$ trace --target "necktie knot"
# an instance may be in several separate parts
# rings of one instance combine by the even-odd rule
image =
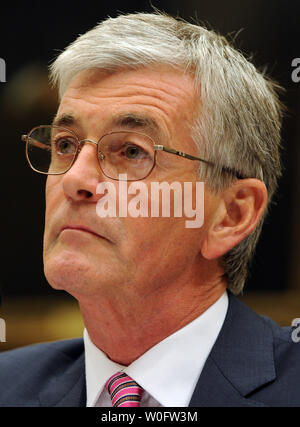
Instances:
[[[106,383],[105,386],[111,397],[113,407],[136,407],[140,406],[140,401],[142,396],[143,390],[137,383],[124,372],[118,372],[110,377]]]

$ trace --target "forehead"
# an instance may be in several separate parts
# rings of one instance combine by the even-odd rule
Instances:
[[[136,70],[124,69],[109,73],[98,69],[86,70],[77,74],[67,88],[63,96],[56,118],[56,124],[68,124],[59,122],[60,119],[69,117],[69,124],[74,119],[80,126],[88,122],[89,126],[103,132],[112,127],[120,125],[129,126],[148,127],[152,132],[158,131],[166,133],[168,137],[188,132],[196,111],[197,103],[192,76],[181,71],[161,66],[151,69],[143,68]]]
[[[160,90],[167,95],[172,95],[177,98],[185,95],[189,97],[193,95],[194,90],[193,79],[192,75],[180,69],[171,68],[163,65],[154,65],[150,68],[142,67],[137,69],[123,68],[113,71],[107,71],[99,69],[90,69],[79,72],[71,81],[66,90],[63,97],[72,89],[76,89],[86,95],[89,89],[116,90],[128,89],[128,96],[137,90],[141,91],[149,89],[153,89]]]

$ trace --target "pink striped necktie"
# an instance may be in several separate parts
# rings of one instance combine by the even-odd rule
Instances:
[[[118,372],[110,377],[106,383],[105,386],[111,397],[113,407],[139,407],[141,398],[142,397],[143,389],[131,378],[127,374],[123,372]]]

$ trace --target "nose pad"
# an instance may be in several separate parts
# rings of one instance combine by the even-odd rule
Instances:
[[[79,142],[80,150],[83,147],[86,142],[96,145],[98,148],[98,143],[92,140],[88,139],[84,139],[80,141]]]
[[[92,140],[88,139],[84,139],[80,141],[79,140],[79,145],[76,158],[75,161],[78,157],[78,156],[83,148],[85,144],[86,143],[90,143],[96,146],[96,151],[97,149],[96,155],[97,153],[97,158],[99,157],[98,154],[98,143]]]
[[[97,149],[96,155],[97,153],[98,162],[99,160],[103,160],[105,159],[105,155],[100,151],[98,153],[98,144],[97,142],[90,139],[86,139],[79,141],[78,155],[85,144],[86,143],[90,143],[96,146],[96,151]],[[100,166],[101,168],[101,165]]]

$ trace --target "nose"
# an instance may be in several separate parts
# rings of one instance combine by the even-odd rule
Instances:
[[[82,201],[97,202],[101,196],[96,194],[96,188],[99,182],[104,179],[104,176],[99,165],[97,154],[97,144],[91,140],[83,140],[81,143],[81,149],[74,163],[68,172],[64,174],[62,179],[63,189],[66,196],[74,201]]]

